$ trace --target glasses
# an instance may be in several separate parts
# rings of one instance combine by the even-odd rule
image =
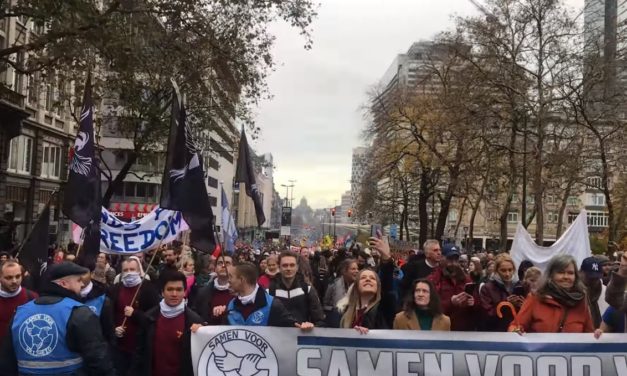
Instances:
[[[227,261],[226,263],[222,261],[218,261],[217,264],[219,266],[232,266],[232,262]]]

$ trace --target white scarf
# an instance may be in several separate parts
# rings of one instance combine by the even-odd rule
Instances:
[[[125,287],[134,287],[140,284],[142,279],[139,272],[128,272],[128,273],[124,273],[121,277],[122,282]]]
[[[214,280],[214,288],[219,291],[224,291],[229,289],[229,284],[227,280],[227,283],[225,285],[221,285],[218,280],[217,278],[215,279]]]
[[[237,297],[243,305],[246,305],[251,304],[255,302],[255,298],[259,288],[259,285],[256,285],[255,289],[253,291],[250,295]]]
[[[90,283],[80,291],[80,296],[84,298],[85,297],[92,291],[93,287],[93,282],[90,281]]]
[[[167,318],[173,318],[178,316],[184,312],[186,304],[186,300],[184,298],[183,300],[179,305],[172,307],[166,304],[163,298],[160,302],[160,311],[163,316]]]
[[[0,287],[0,298],[11,298],[16,296],[20,294],[22,290],[22,288],[20,285],[17,290],[14,292],[13,293],[4,291]]]

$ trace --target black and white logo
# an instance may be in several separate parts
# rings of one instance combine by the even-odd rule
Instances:
[[[234,329],[222,332],[211,339],[202,351],[198,365],[198,376],[278,376],[278,362],[274,351],[268,342],[258,334],[248,330]]]

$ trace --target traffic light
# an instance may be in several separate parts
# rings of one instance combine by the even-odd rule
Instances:
[[[348,209],[347,214],[349,218],[351,217],[352,213],[352,209]]]
[[[335,208],[331,208],[331,212],[332,216],[335,216],[336,210]]]

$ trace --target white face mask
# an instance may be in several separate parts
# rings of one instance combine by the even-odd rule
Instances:
[[[93,287],[93,284],[90,280],[90,283],[81,290],[80,295],[80,296],[84,298],[85,297],[92,291]]]
[[[141,278],[139,272],[126,272],[128,273],[123,273],[122,277],[121,277],[123,285],[126,287],[134,287],[140,284],[141,282]]]

